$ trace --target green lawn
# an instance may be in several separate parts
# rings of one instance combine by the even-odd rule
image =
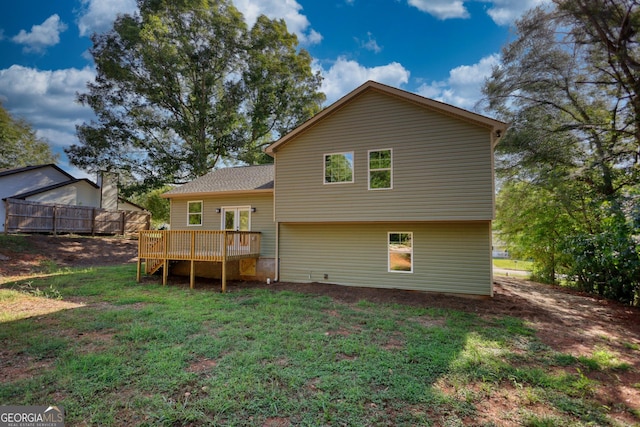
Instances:
[[[516,260],[508,259],[497,259],[493,258],[493,266],[499,268],[505,269],[516,270],[532,271],[533,267],[533,262],[529,261]]]
[[[385,425],[494,425],[515,424],[529,426],[574,425],[609,425],[608,408],[595,400],[594,390],[600,383],[583,375],[591,369],[622,374],[629,366],[554,352],[536,340],[533,330],[515,317],[480,317],[475,314],[443,309],[369,303],[346,304],[322,296],[254,289],[222,294],[213,291],[135,283],[135,265],[68,271],[44,278],[29,280],[30,285],[11,292],[24,282],[6,283],[0,291],[0,303],[19,302],[22,297],[44,302],[56,298],[84,305],[32,318],[6,312],[0,327],[3,369],[11,365],[25,368],[0,385],[0,403],[16,405],[60,405],[65,408],[67,425],[165,425],[169,426],[196,425],[335,425],[358,426]]]

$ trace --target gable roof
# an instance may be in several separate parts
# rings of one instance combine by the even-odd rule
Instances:
[[[78,183],[79,182],[85,182],[97,189],[100,188],[98,185],[87,179],[72,179],[44,187],[42,187],[32,191],[21,193],[3,198],[3,200],[10,199],[21,199],[23,200],[29,197],[59,188]]]
[[[267,165],[247,166],[224,168],[214,170],[203,176],[167,192],[161,196],[165,198],[180,197],[196,195],[200,197],[207,194],[230,192],[261,192],[265,191],[272,192],[274,187],[274,175],[275,169],[273,164]]]
[[[7,176],[24,172],[50,167],[58,171],[66,176],[71,180],[75,179],[74,177],[56,165],[54,164],[44,164],[38,165],[23,167],[21,168],[0,170],[0,177]]]
[[[362,94],[371,90],[379,92],[405,100],[426,108],[435,111],[487,128],[491,133],[492,146],[495,147],[500,138],[507,128],[507,124],[503,122],[444,103],[373,81],[368,81],[343,97],[272,144],[265,149],[266,153],[272,156],[284,145],[325,118],[333,114]]]

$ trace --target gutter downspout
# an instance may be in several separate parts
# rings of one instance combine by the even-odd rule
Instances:
[[[275,273],[274,282],[278,282],[279,280],[279,271],[280,267],[279,256],[280,231],[280,223],[276,221],[276,231],[275,252]]]

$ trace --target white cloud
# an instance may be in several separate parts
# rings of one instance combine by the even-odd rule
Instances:
[[[324,77],[321,89],[325,94],[327,98],[326,104],[330,104],[367,81],[372,80],[392,86],[399,87],[409,82],[410,72],[397,62],[393,62],[386,65],[368,68],[363,66],[355,61],[340,57],[331,66],[328,70],[321,69],[318,63],[314,63],[314,68],[320,68],[321,72]]]
[[[367,36],[369,38],[365,41],[360,40],[356,38],[356,40],[363,49],[369,50],[375,53],[377,53],[381,52],[382,48],[382,47],[378,45],[377,41],[372,37],[372,33],[368,31]]]
[[[467,10],[464,6],[464,2],[461,0],[408,0],[409,5],[413,6],[424,12],[428,13],[441,20],[456,18],[468,18],[469,14]]]
[[[426,84],[421,85],[417,91],[420,95],[460,107],[467,109],[472,110],[481,97],[481,89],[487,77],[490,77],[493,67],[499,63],[499,54],[494,54],[483,58],[478,63],[471,65],[463,65],[455,68],[450,71],[448,79],[444,81],[436,81]]]
[[[301,13],[302,7],[294,0],[233,0],[235,7],[243,14],[248,25],[252,26],[260,15],[265,15],[272,19],[284,19],[289,31],[296,34],[301,43],[309,45],[320,43],[322,35],[310,27],[309,21],[305,15]],[[119,14],[131,14],[137,11],[136,0],[82,0],[82,7],[77,22],[81,36],[89,36],[95,32],[100,33],[110,29],[114,21]]]
[[[14,43],[25,45],[24,50],[26,52],[41,52],[47,47],[57,45],[60,41],[60,33],[63,32],[67,29],[67,25],[62,22],[56,13],[48,18],[41,25],[33,25],[30,32],[22,30],[15,36],[11,39]]]
[[[550,4],[552,0],[490,0],[492,1],[482,0],[494,5],[487,10],[487,13],[497,25],[509,25],[521,16],[527,10],[540,5]]]
[[[303,7],[294,0],[233,0],[234,5],[243,14],[248,25],[252,26],[260,15],[264,15],[272,19],[282,19],[286,22],[288,31],[296,34],[301,43],[309,45],[319,43],[322,39],[321,34],[311,28],[309,21],[305,15],[301,13]]]
[[[13,115],[25,119],[37,131],[37,135],[47,139],[53,147],[64,147],[78,142],[75,133],[75,126],[94,117],[91,109],[80,105],[75,101],[76,93],[86,91],[86,83],[94,79],[95,74],[93,70],[87,67],[80,70],[75,68],[52,71],[42,71],[18,65],[13,65],[9,68],[0,70],[0,100],[5,108]]]
[[[137,11],[137,5],[135,0],[81,0],[82,5],[79,14],[77,22],[79,30],[80,36],[89,36],[94,33],[101,33],[109,30],[112,26],[116,18],[120,14],[130,14]]]
[[[470,17],[469,11],[464,5],[474,1],[491,4],[486,11],[496,24],[501,25],[508,25],[514,22],[525,11],[539,5],[550,4],[552,0],[450,0],[408,0],[408,4],[415,7],[420,10],[442,20],[457,18],[461,18],[465,19]]]

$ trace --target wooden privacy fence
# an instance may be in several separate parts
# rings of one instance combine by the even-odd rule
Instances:
[[[7,199],[5,202],[6,206],[5,233],[21,232],[30,233],[55,233],[102,234],[133,234],[150,228],[150,213],[143,211],[110,211],[98,208],[80,206],[44,204],[15,199]]]

